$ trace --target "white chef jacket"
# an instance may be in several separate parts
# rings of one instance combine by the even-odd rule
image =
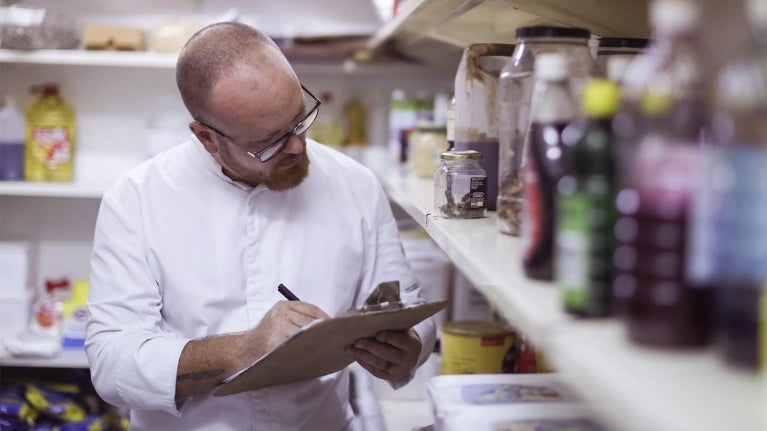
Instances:
[[[306,148],[311,162],[308,177],[295,189],[275,193],[261,185],[254,188],[231,180],[194,137],[133,169],[104,194],[97,222],[92,256],[89,306],[91,317],[87,330],[86,348],[95,389],[106,402],[131,409],[131,430],[344,430],[353,428],[353,415],[349,403],[349,380],[347,370],[319,378],[223,397],[212,397],[212,392],[195,396],[178,409],[174,400],[178,360],[185,345],[192,338],[247,330],[256,326],[276,301],[284,300],[276,288],[282,282],[304,301],[315,304],[333,317],[361,304],[380,281],[399,280],[404,301],[415,302],[420,291],[402,251],[395,220],[381,186],[371,172],[344,155],[308,139]],[[423,363],[434,346],[434,323],[430,319],[415,327],[423,343],[419,364]]]

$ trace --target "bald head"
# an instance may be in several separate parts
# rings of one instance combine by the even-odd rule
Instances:
[[[176,70],[176,82],[183,100],[192,117],[203,122],[208,121],[208,110],[211,91],[220,77],[227,73],[232,73],[243,67],[258,69],[271,67],[275,62],[289,64],[273,40],[259,30],[243,24],[227,22],[213,24],[200,30],[187,41],[178,58]]]

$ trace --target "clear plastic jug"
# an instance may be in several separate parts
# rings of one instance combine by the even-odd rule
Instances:
[[[528,145],[528,136],[533,89],[535,82],[533,73],[535,58],[540,53],[561,53],[566,56],[574,100],[580,100],[580,95],[587,79],[596,74],[597,69],[588,47],[590,33],[587,29],[544,26],[519,27],[516,34],[518,42],[511,59],[504,67],[500,76],[498,98],[499,150],[497,220],[499,231],[519,237],[523,189],[522,170]]]

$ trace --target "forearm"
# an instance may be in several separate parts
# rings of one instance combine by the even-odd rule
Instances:
[[[258,353],[254,357],[254,352],[245,348],[244,334],[227,334],[191,340],[184,348],[179,360],[176,383],[176,399],[177,403],[185,398],[210,389],[218,385],[227,377],[248,366],[257,359]]]

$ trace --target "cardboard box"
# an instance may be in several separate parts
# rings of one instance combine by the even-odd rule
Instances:
[[[140,28],[127,27],[89,25],[85,27],[83,38],[83,45],[86,50],[113,50],[144,51],[144,38]]]

